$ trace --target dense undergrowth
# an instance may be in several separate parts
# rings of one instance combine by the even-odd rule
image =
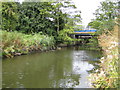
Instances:
[[[100,52],[101,48],[100,46],[99,46],[97,37],[91,37],[93,38],[89,39],[89,42],[85,44],[85,47],[89,49],[90,50],[99,50]]]
[[[32,52],[38,50],[43,50],[41,51],[51,49],[54,47],[54,38],[52,37],[50,37],[46,35],[41,35],[40,33],[32,35],[32,34],[27,35],[29,34],[18,33],[17,31],[14,32],[0,31],[0,33],[2,33],[0,37],[2,37],[2,41],[1,45],[2,49],[2,56],[5,57],[12,57],[16,55],[26,54],[30,52]]]
[[[99,36],[101,37],[98,38],[99,42],[99,45],[102,47],[103,51],[104,57],[102,57],[100,61],[101,61],[100,66],[101,68],[96,70],[95,72],[97,72],[90,75],[90,79],[92,83],[92,86],[96,88],[119,88],[119,81],[118,79],[120,78],[120,74],[117,72],[119,72],[118,68],[120,58],[119,60],[118,56],[119,52],[118,51],[118,28],[120,28],[117,25],[114,27],[114,31],[108,31],[108,32],[106,35],[105,33]]]

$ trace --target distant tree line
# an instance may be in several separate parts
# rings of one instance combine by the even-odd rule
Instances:
[[[67,2],[63,1],[65,2],[24,2],[21,4],[17,2],[2,2],[2,30],[5,30],[10,32],[14,31],[18,31],[27,34],[41,33],[46,34],[50,36],[54,36],[54,37],[57,41],[60,31],[64,30],[66,28],[68,29],[72,27],[73,28],[74,28],[77,22],[81,22],[81,18],[80,13],[81,13],[80,11],[76,11],[76,7],[75,6],[72,2],[68,1]],[[72,9],[74,10],[71,15],[70,9]],[[70,10],[67,10],[68,9]]]
[[[98,33],[103,33],[108,31],[109,30],[113,30],[113,26],[115,25],[114,21],[117,16],[118,18],[118,10],[119,6],[118,8],[118,2],[115,2],[111,0],[106,0],[100,3],[102,5],[98,7],[98,10],[97,8],[94,14],[96,18],[91,21],[88,25],[88,26],[92,26],[90,27],[97,29],[98,31]]]

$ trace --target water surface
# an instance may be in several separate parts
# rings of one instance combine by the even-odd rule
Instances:
[[[3,68],[3,88],[90,88],[90,83],[87,78],[89,74],[88,72],[93,69],[95,64],[98,60],[100,57],[101,53],[97,51],[87,50],[81,50],[77,48],[64,48],[60,50],[46,52],[30,54],[29,55],[19,56],[9,59],[7,59],[3,60],[2,64]]]

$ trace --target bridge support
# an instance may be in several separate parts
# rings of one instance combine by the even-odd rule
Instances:
[[[76,39],[83,39],[79,41],[74,41],[73,43],[74,45],[78,45],[82,44],[89,43],[89,39],[90,39],[96,36],[97,35],[86,35],[76,34],[78,35],[74,34],[69,35],[71,38]]]

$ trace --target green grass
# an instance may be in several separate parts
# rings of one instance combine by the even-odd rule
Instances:
[[[47,50],[53,47],[55,42],[53,37],[50,37],[46,35],[41,35],[40,33],[32,35],[30,33],[29,35],[17,32],[16,31],[14,32],[0,31],[1,35],[0,37],[2,37],[2,43],[0,45],[2,48],[2,56],[8,57],[12,57],[16,55],[26,54],[32,51],[39,50]]]

